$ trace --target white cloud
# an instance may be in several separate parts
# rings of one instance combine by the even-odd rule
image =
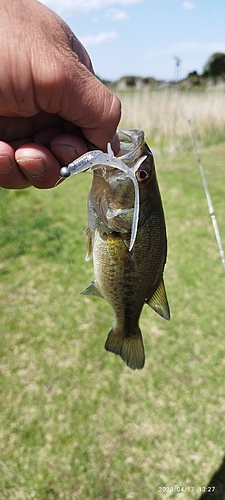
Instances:
[[[166,55],[171,55],[172,57],[176,54],[180,55],[183,53],[201,53],[211,54],[217,52],[225,52],[225,43],[221,42],[198,43],[194,41],[190,42],[182,41],[177,44],[173,44],[162,49],[153,51],[148,51],[146,55],[147,58],[152,59]]]
[[[194,6],[193,2],[189,1],[184,1],[182,4],[182,8],[185,10],[191,10],[195,7]]]
[[[119,36],[117,32],[113,31],[109,31],[111,32],[103,32],[96,35],[90,35],[84,36],[79,37],[80,40],[85,47],[91,46],[98,45],[102,43],[116,39]]]
[[[44,4],[56,12],[61,16],[71,16],[77,14],[86,14],[93,11],[109,7],[118,5],[119,6],[128,6],[133,4],[140,3],[144,2],[146,0],[62,0],[39,0]]]
[[[108,10],[107,10],[106,14],[106,18],[112,21],[125,21],[129,19],[129,15],[124,11],[116,8],[112,8]]]

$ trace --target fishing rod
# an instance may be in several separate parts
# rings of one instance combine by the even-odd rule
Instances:
[[[189,126],[193,144],[193,146],[195,153],[200,172],[204,188],[207,201],[208,205],[209,213],[211,217],[212,222],[216,238],[219,249],[222,262],[224,268],[225,270],[225,254],[223,248],[222,242],[216,218],[214,211],[213,206],[206,179],[204,172],[204,169],[198,151],[194,133],[190,117],[187,117],[187,119]]]

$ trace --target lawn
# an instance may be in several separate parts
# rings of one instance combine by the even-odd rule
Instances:
[[[91,261],[84,262],[86,242],[82,232],[87,224],[86,199],[91,180],[90,173],[72,177],[53,190],[43,191],[31,189],[20,191],[0,190],[0,331],[1,335],[0,376],[1,405],[0,420],[0,500],[132,500],[164,500],[168,499],[191,500],[225,500],[225,469],[224,452],[225,430],[225,318],[224,269],[221,262],[194,153],[189,150],[170,152],[156,150],[155,158],[167,224],[169,251],[165,274],[165,281],[172,314],[171,322],[166,322],[146,306],[142,311],[141,322],[146,354],[146,363],[143,370],[133,372],[115,355],[104,350],[104,343],[112,322],[112,310],[101,298],[80,296],[80,292],[86,288],[93,277]],[[225,196],[225,143],[202,147],[200,151],[222,239],[225,246],[224,200]],[[216,489],[213,493],[203,493],[207,486]]]

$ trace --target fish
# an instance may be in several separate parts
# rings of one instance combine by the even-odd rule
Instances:
[[[85,232],[87,243],[86,261],[93,257],[94,279],[91,283],[81,294],[86,295],[92,295],[104,298],[110,305],[114,313],[114,321],[105,343],[105,349],[119,355],[130,369],[143,369],[145,362],[145,353],[142,335],[139,324],[140,317],[144,304],[149,305],[156,312],[166,320],[170,320],[170,310],[166,293],[163,274],[167,256],[167,238],[165,220],[161,197],[157,180],[155,165],[153,155],[145,141],[143,130],[119,130],[120,148],[119,156],[115,157],[109,145],[107,154],[100,151],[90,151],[67,166],[61,168],[61,175],[66,177],[73,173],[85,171],[91,168],[93,172],[92,184],[88,197],[88,226]]]

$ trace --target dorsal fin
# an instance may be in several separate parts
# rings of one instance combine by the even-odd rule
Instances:
[[[166,293],[164,282],[163,277],[158,287],[154,293],[150,298],[151,299],[146,299],[146,303],[151,307],[155,310],[154,311],[158,313],[159,315],[168,320],[170,319],[170,311]]]

